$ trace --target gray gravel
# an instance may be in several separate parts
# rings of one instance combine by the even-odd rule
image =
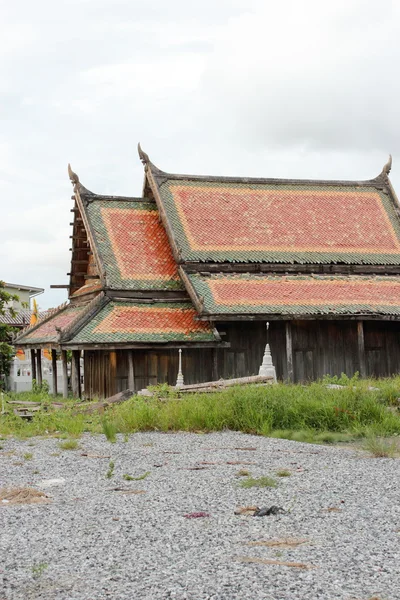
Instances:
[[[29,486],[40,489],[44,479],[65,479],[46,490],[52,500],[49,504],[15,506],[0,504],[1,533],[0,550],[0,600],[99,600],[106,599],[275,600],[367,600],[374,595],[384,600],[398,600],[400,596],[400,460],[375,459],[353,449],[318,446],[227,432],[207,435],[146,433],[131,435],[126,441],[119,435],[117,444],[111,444],[102,436],[82,436],[79,450],[60,451],[58,439],[6,440],[0,453],[0,486]],[[254,477],[265,475],[275,476],[276,469],[290,469],[292,476],[278,479],[278,488],[244,489],[238,487],[240,468],[249,470]],[[234,515],[235,507],[245,505],[282,506],[288,513],[260,518]],[[309,540],[306,544],[290,549],[261,546],[248,546],[248,542],[289,538]],[[303,563],[317,567],[312,569],[244,562],[243,557]],[[184,514],[202,511],[209,513],[209,518],[186,519]],[[140,476],[148,470],[151,474],[141,481],[125,481],[122,475]],[[113,478],[106,479],[110,458],[99,457],[109,455],[115,464]],[[115,487],[146,492],[138,495],[114,491]],[[190,470],[202,462],[211,462],[200,470]],[[227,464],[228,460],[250,462],[255,464]],[[32,460],[23,459],[24,453],[33,453]]]

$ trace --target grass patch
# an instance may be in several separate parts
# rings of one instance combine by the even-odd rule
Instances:
[[[243,488],[251,488],[255,487],[260,488],[270,487],[274,488],[278,486],[277,481],[270,477],[266,476],[261,476],[263,477],[255,478],[250,477],[240,482],[239,486]]]
[[[106,478],[111,479],[114,473],[115,464],[114,461],[111,460],[109,463],[109,468],[107,472],[106,473]]]
[[[276,473],[277,476],[282,478],[287,477],[289,477],[293,474],[287,469],[280,469],[282,470],[278,470]]]
[[[45,571],[48,567],[48,563],[42,562],[38,562],[40,563],[35,563],[32,567],[32,574],[34,578],[39,578]]]
[[[251,472],[245,469],[240,469],[237,474],[238,477],[249,477]]]
[[[337,389],[327,389],[325,381],[308,385],[293,385],[281,384],[265,387],[250,386],[230,388],[219,393],[184,395],[179,399],[176,389],[173,394],[163,389],[153,398],[134,397],[123,403],[109,408],[106,415],[80,413],[79,408],[83,405],[71,400],[65,402],[62,410],[54,410],[49,402],[53,397],[44,398],[43,391],[39,394],[42,402],[49,400],[47,410],[36,414],[30,422],[15,416],[10,409],[7,414],[0,416],[0,434],[27,438],[40,435],[53,435],[78,437],[84,432],[103,433],[111,443],[115,442],[117,433],[123,433],[125,440],[129,434],[139,431],[175,431],[208,432],[229,430],[288,439],[311,443],[339,443],[370,436],[382,437],[400,435],[400,414],[395,408],[399,401],[400,377],[381,380],[366,380],[350,379],[343,377],[326,379],[344,387]],[[34,399],[31,393],[26,399]]]
[[[123,475],[123,479],[129,481],[138,481],[143,480],[150,475],[150,472],[147,472],[142,475],[137,477],[130,476],[129,474],[125,474]]]
[[[395,441],[389,441],[372,436],[365,439],[363,445],[363,449],[371,453],[372,456],[376,458],[384,457],[385,458],[393,458],[398,455],[399,451],[399,444]]]
[[[103,419],[101,425],[102,423],[102,426],[103,432],[107,439],[110,443],[116,443],[117,439],[116,437],[117,429],[116,424],[112,421],[109,419]]]
[[[78,444],[77,440],[71,439],[59,443],[59,448],[63,450],[74,450],[78,448]]]
[[[33,454],[31,453],[25,453],[23,456],[24,459],[28,461],[33,459]]]

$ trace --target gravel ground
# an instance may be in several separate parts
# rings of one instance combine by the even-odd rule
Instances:
[[[400,460],[375,459],[353,449],[311,445],[229,432],[215,434],[183,434],[139,433],[110,445],[103,436],[82,436],[77,450],[60,450],[58,439],[5,440],[0,455],[0,486],[27,486],[46,490],[52,501],[41,505],[0,505],[1,534],[0,549],[0,600],[101,600],[105,599],[272,600],[367,600],[375,596],[381,600],[400,599]],[[278,488],[240,489],[238,470],[248,469],[254,477],[269,475],[278,479]],[[236,506],[282,506],[287,512],[275,516],[257,517],[233,515]],[[308,540],[294,548],[247,545],[251,542],[289,539]],[[246,558],[302,563],[315,568],[246,562]],[[210,517],[188,519],[183,515],[204,510]],[[138,476],[151,472],[144,480],[125,481],[123,475]],[[64,479],[52,487],[43,488],[43,480]],[[290,469],[290,477],[275,477],[278,469]],[[111,459],[115,465],[113,477],[105,477]],[[138,495],[113,489],[144,491]]]

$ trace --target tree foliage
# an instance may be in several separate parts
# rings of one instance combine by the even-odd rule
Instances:
[[[14,354],[14,348],[10,343],[11,339],[11,335],[14,330],[12,327],[4,323],[0,323],[0,389],[4,384],[5,376],[9,374],[10,368],[10,362]],[[7,303],[11,301],[18,301],[19,297],[15,294],[11,294],[5,291],[5,283],[0,280],[0,315],[5,315],[7,310],[12,316],[15,316],[15,310],[11,307],[6,307]]]

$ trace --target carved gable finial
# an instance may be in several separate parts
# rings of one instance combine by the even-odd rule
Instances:
[[[388,176],[391,170],[392,166],[392,156],[393,155],[389,154],[389,158],[387,162],[383,167],[382,169],[382,173]]]
[[[150,160],[148,154],[143,151],[139,141],[138,146],[138,151],[139,157],[143,165],[147,166],[150,162]]]
[[[75,186],[79,185],[79,179],[78,175],[74,172],[73,172],[70,164],[68,162],[68,173],[71,183]]]

